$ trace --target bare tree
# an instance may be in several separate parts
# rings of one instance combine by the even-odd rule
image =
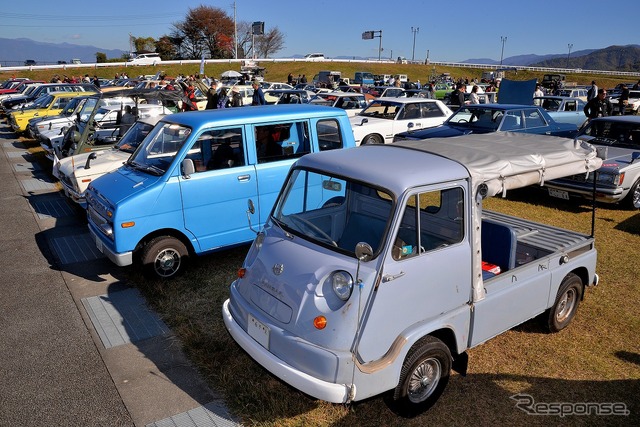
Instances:
[[[189,9],[184,21],[173,24],[175,29],[173,37],[182,39],[182,51],[185,57],[193,59],[199,59],[204,55],[213,58],[231,58],[233,55],[233,37],[234,29],[233,20],[221,9],[202,5],[193,9]]]
[[[271,55],[276,53],[284,48],[284,36],[277,27],[273,27],[273,28],[266,32],[264,35],[256,37],[256,45],[255,47],[256,55],[261,58],[267,58]]]
[[[238,51],[243,53],[242,57],[246,56],[250,52],[251,48],[252,39],[251,32],[252,27],[251,22],[243,21],[238,23],[237,27],[238,45]]]

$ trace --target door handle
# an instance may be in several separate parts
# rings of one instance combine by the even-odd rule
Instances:
[[[250,175],[246,174],[248,175],[241,175],[237,177],[237,180],[241,182],[245,182],[250,180]]]
[[[382,279],[383,284],[384,283],[389,282],[396,279],[401,277],[405,275],[405,274],[402,270],[400,273],[393,275],[384,275]]]

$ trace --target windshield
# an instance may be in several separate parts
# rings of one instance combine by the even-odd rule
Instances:
[[[144,139],[150,132],[153,129],[154,125],[138,121],[137,120],[129,129],[115,147],[118,150],[129,153],[133,153]]]
[[[447,121],[447,123],[456,127],[460,127],[472,129],[495,131],[497,130],[505,113],[505,110],[488,109],[484,108],[460,107]]]
[[[604,120],[592,120],[589,124],[578,136],[587,136],[594,137],[587,142],[598,144],[602,144],[617,147],[629,148],[637,150],[640,149],[640,123],[628,122],[620,122]]]
[[[160,175],[164,174],[172,163],[177,154],[191,133],[191,129],[178,125],[168,123],[160,122],[152,130],[129,160],[127,165],[146,172],[156,175]]]
[[[79,122],[85,123],[90,119],[91,114],[98,104],[100,99],[96,97],[91,97],[86,100],[79,113]]]
[[[398,113],[402,108],[403,104],[401,103],[389,102],[385,101],[373,100],[360,114],[360,116],[371,117],[393,120],[395,119]]]
[[[68,116],[72,114],[78,106],[78,105],[81,101],[85,99],[86,98],[78,97],[73,97],[67,104],[61,112],[60,115],[64,116]]]
[[[357,181],[352,181],[312,171],[296,169],[285,184],[283,192],[276,204],[272,218],[275,223],[293,234],[315,243],[353,255],[357,243],[365,242],[372,246],[374,254],[379,252],[384,242],[384,236],[394,208],[393,198],[390,194]]]

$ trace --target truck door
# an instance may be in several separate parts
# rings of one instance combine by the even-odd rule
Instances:
[[[457,318],[460,324],[468,328],[469,316],[468,303],[471,291],[471,251],[466,215],[464,183],[456,183],[440,189],[432,187],[422,189],[409,196],[394,231],[390,234],[392,241],[384,262],[382,279],[367,313],[359,349],[360,358],[365,361],[378,360],[388,351],[396,338],[417,325],[435,321],[443,325],[453,318]]]
[[[183,176],[180,177],[185,226],[196,238],[201,252],[224,246],[251,241],[256,235],[249,229],[246,214],[248,199],[256,199],[258,190],[255,167],[247,162],[246,142],[243,126],[209,130],[201,133],[186,156],[192,159],[197,171],[187,178]]]

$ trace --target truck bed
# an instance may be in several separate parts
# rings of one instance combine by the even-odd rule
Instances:
[[[508,227],[515,235],[516,242],[515,257],[506,269],[514,268],[527,263],[555,253],[568,253],[592,245],[594,239],[588,235],[519,218],[496,212],[484,210],[482,218]],[[501,254],[513,258],[514,255]],[[504,271],[506,266],[502,265]],[[482,259],[490,261],[490,259]]]

